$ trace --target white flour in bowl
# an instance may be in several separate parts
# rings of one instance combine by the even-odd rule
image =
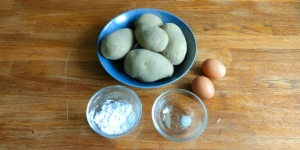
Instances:
[[[131,104],[125,101],[119,100],[107,100],[102,106],[100,111],[96,113],[93,120],[97,125],[101,131],[109,135],[112,135],[121,134],[129,130],[134,124],[134,122],[136,115]]]

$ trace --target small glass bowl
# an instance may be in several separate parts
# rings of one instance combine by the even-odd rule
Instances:
[[[205,105],[198,96],[189,91],[181,89],[173,89],[165,92],[160,95],[156,100],[153,106],[152,111],[152,119],[155,127],[160,134],[166,138],[172,141],[178,142],[182,142],[190,140],[195,138],[201,134],[204,130],[206,126],[207,122],[208,116]]]
[[[86,114],[87,120],[91,128],[97,133],[102,136],[109,138],[115,138],[120,137],[130,132],[136,127],[140,120],[142,115],[142,105],[140,100],[136,93],[129,89],[123,86],[116,85],[114,86],[109,86],[102,89],[101,89],[92,96],[87,106]],[[135,114],[135,116],[131,125],[127,127],[127,130],[121,133],[117,134],[107,134],[107,132],[103,132],[96,122],[95,123],[96,114],[100,112],[102,108],[103,104],[107,103],[107,100],[113,100],[113,102],[119,101],[120,102],[126,102],[126,104],[131,104],[132,107]]]

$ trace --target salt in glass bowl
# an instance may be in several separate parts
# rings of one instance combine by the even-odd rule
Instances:
[[[115,138],[123,136],[129,133],[130,132],[136,127],[140,120],[142,115],[142,105],[140,100],[136,93],[131,90],[130,89],[123,86],[115,85],[117,86],[109,86],[102,89],[101,89],[92,96],[87,106],[86,113],[87,120],[91,128],[97,133],[102,136],[109,138]],[[128,126],[128,130],[123,132],[119,134],[108,134],[102,131],[95,121],[96,116],[97,112],[101,111],[101,109],[102,105],[108,100],[109,100],[113,99],[115,101],[125,101],[130,104],[131,104],[134,112],[135,112],[135,116],[133,122],[129,128]]]
[[[205,105],[200,98],[191,92],[186,90],[180,89],[173,89],[165,92],[160,95],[156,100],[152,108],[152,119],[155,127],[160,134],[171,141],[180,142],[188,141],[197,137],[203,132],[206,126],[207,122],[208,116]]]

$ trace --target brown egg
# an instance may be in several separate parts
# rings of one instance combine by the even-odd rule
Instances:
[[[222,63],[222,62],[216,59],[209,59],[205,60],[202,64],[202,70],[205,75],[210,78],[217,78],[215,79],[222,78],[224,75],[225,77],[226,72],[226,68],[225,67]]]
[[[214,95],[214,87],[212,83],[207,77],[203,76],[199,76],[195,78],[192,82],[192,89],[194,93],[202,99],[209,99],[213,97]]]

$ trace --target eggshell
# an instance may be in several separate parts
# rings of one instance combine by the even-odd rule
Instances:
[[[214,78],[218,79],[224,77],[226,73],[226,69],[222,62],[216,59],[209,59],[205,60],[202,64],[202,70],[205,75],[210,78]]]
[[[199,76],[195,78],[192,82],[192,91],[198,96],[202,99],[209,99],[213,97],[214,95],[214,91],[215,93],[214,87],[212,83],[207,77],[203,76]]]

